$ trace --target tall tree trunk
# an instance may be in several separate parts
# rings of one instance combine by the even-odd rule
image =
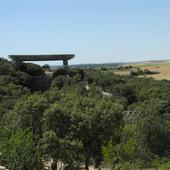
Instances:
[[[86,158],[85,163],[85,170],[89,170],[88,166],[89,164],[89,160],[90,159]]]
[[[103,159],[101,148],[101,145],[99,141],[97,151],[95,157],[95,168],[97,169],[100,165]]]
[[[51,170],[57,170],[57,159],[53,158],[53,162],[51,166]]]

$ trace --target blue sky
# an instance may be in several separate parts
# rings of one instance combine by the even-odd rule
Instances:
[[[72,64],[85,63],[102,63],[132,61],[167,59],[170,59],[170,0],[0,0],[0,56],[5,57],[9,54],[37,54],[60,53],[76,53],[76,58],[70,62]]]

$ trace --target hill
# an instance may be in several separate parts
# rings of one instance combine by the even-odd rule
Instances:
[[[164,80],[155,80],[151,78],[137,77],[136,73],[145,74],[142,70],[136,69],[137,72],[127,76],[114,74],[113,71],[124,69],[133,69],[134,66],[128,66],[122,65],[112,69],[103,67],[95,69],[80,69],[76,68],[64,69],[58,69],[52,72],[50,76],[46,77],[45,70],[50,68],[32,64],[24,64],[19,67],[12,62],[6,60],[0,59],[0,165],[13,170],[30,170],[34,169],[39,170],[45,169],[48,164],[52,170],[56,170],[58,165],[62,165],[64,170],[79,170],[83,168],[87,170],[92,167],[99,168],[115,169],[138,170],[146,168],[165,169],[170,169],[170,130],[169,126],[170,122],[170,81]],[[44,88],[44,81],[39,81],[39,76],[43,76],[50,82],[48,87]],[[36,84],[41,85],[37,88]]]
[[[135,68],[139,68],[143,70],[150,70],[152,72],[156,72],[159,74],[151,74],[145,75],[146,78],[147,77],[151,77],[157,80],[170,80],[170,61],[168,60],[162,60],[160,61],[149,61],[143,62],[129,63],[123,64],[123,66],[127,66],[130,65],[134,67]],[[115,74],[124,75],[130,75],[130,71],[132,71],[128,69],[124,69],[122,70],[115,70],[114,72]],[[140,77],[144,77],[144,76],[142,76]]]

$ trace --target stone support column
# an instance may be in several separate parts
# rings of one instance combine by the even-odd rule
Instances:
[[[63,60],[63,67],[66,68],[68,67],[68,60]]]

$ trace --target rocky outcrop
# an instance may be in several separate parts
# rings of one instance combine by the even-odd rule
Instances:
[[[9,170],[5,168],[6,167],[0,166],[0,170]]]

